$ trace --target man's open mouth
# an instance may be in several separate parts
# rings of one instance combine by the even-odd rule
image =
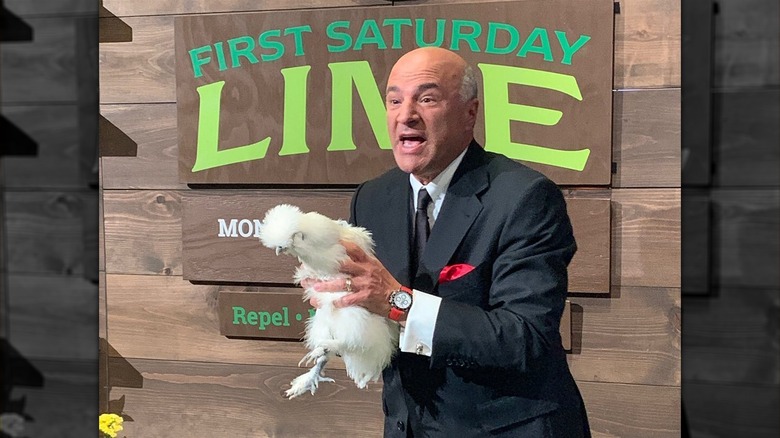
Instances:
[[[402,147],[408,149],[413,149],[418,147],[422,145],[426,141],[425,137],[417,135],[402,135],[399,139]]]

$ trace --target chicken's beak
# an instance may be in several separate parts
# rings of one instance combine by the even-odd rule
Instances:
[[[284,248],[280,246],[277,246],[275,250],[277,256],[284,251]]]

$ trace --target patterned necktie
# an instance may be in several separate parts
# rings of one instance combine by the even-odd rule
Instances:
[[[425,188],[423,187],[419,190],[418,195],[415,217],[414,248],[411,259],[411,267],[413,276],[416,275],[417,268],[428,238],[430,233],[430,228],[428,218],[428,207],[431,201],[431,197]]]

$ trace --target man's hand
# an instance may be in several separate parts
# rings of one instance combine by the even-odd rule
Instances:
[[[376,258],[368,255],[356,245],[350,242],[340,241],[346,250],[349,259],[342,263],[340,271],[350,277],[352,293],[334,302],[335,307],[343,307],[353,305],[361,306],[372,312],[387,318],[390,311],[389,298],[391,291],[396,290],[401,286]],[[305,287],[312,287],[319,292],[337,292],[346,290],[346,278],[340,278],[335,280],[325,281],[319,281],[307,279],[302,280],[301,285]],[[317,308],[317,303],[312,300],[311,304]]]

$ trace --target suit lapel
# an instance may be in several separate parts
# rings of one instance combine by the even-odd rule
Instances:
[[[376,206],[379,210],[378,215],[381,225],[374,228],[374,236],[377,243],[377,256],[392,275],[403,284],[412,284],[409,271],[411,208],[411,189],[408,179],[408,174],[399,171],[399,177],[387,187],[386,198],[382,200]]]
[[[484,166],[484,150],[473,141],[461,164],[452,179],[442,206],[425,248],[414,284],[421,290],[434,292],[438,282],[439,272],[448,263],[482,208],[479,195],[489,186],[487,172]]]

